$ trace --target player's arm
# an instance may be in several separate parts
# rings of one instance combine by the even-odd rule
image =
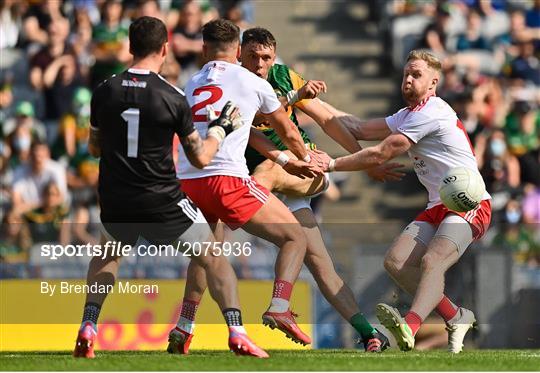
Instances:
[[[198,131],[195,130],[190,134],[179,139],[185,152],[187,158],[194,167],[201,169],[208,165],[219,148],[220,142],[216,137],[209,136],[204,141],[201,137]]]
[[[379,144],[375,146],[365,148],[359,152],[346,156],[335,159],[336,160],[328,159],[321,165],[322,168],[329,171],[349,171],[362,170],[381,165],[385,162],[397,156],[406,152],[412,145],[412,141],[407,137],[400,133],[396,133],[389,136]],[[325,165],[327,161],[329,165]]]
[[[339,110],[327,103],[321,100],[318,100],[333,116],[337,118],[354,137],[355,139],[368,141],[379,140],[383,140],[392,133],[384,118],[379,118],[367,120],[362,120],[351,114]]]
[[[296,159],[290,158],[287,154],[280,150],[259,130],[252,127],[250,132],[249,145],[266,158],[269,159],[278,164],[288,173],[302,178],[306,177],[313,178],[317,176],[317,175],[313,167],[308,163]]]
[[[322,128],[325,133],[350,153],[354,153],[362,149],[355,138],[352,134],[337,117],[327,110],[322,103],[322,101],[316,99],[314,100],[310,100],[307,104],[299,106],[299,109],[312,118]]]
[[[309,156],[299,131],[295,124],[290,120],[284,108],[281,105],[278,109],[271,113],[266,115],[271,127],[272,127],[288,149],[301,160],[308,160]]]
[[[293,84],[301,84],[300,82],[304,83],[301,87],[296,90],[293,90],[287,93],[287,95],[278,98],[286,110],[290,106],[296,105],[298,103],[302,103],[309,102],[303,100],[308,100],[316,98],[320,93],[326,93],[327,89],[326,83],[324,81],[314,80],[310,80],[306,82],[302,79],[299,75],[292,71],[290,71],[291,77]]]

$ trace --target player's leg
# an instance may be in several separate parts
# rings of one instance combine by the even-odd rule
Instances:
[[[188,279],[181,314],[177,326],[169,335],[169,344],[167,351],[173,353],[187,354],[193,334],[195,314],[199,303],[207,286],[212,297],[220,308],[229,329],[229,348],[238,355],[246,355],[264,358],[268,357],[267,353],[254,344],[247,335],[243,325],[237,287],[237,279],[233,269],[226,257],[222,255],[215,255],[213,251],[199,255],[191,257],[191,270],[188,274]],[[197,218],[190,228],[180,236],[179,241],[190,244],[208,242],[213,248],[214,237],[200,210],[196,209],[197,213]]]
[[[377,308],[377,315],[382,323],[394,334],[399,345],[402,350],[411,350],[414,346],[414,337],[424,319],[437,307],[437,311],[441,314],[453,314],[455,318],[459,310],[444,294],[444,275],[447,269],[455,263],[466,248],[472,241],[473,234],[470,226],[465,220],[458,216],[452,214],[447,216],[443,221],[425,249],[425,255],[420,255],[424,249],[424,244],[419,242],[425,240],[412,239],[404,236],[410,235],[411,231],[402,235],[392,247],[384,265],[405,290],[410,291],[415,295],[411,310],[402,318],[397,310],[381,303]],[[398,249],[402,247],[403,252],[408,252],[407,248],[413,248],[409,256],[401,256]],[[417,269],[418,257],[421,257],[420,268]],[[403,264],[410,258],[409,267]],[[404,272],[400,273],[404,268],[409,268]],[[406,258],[405,261],[399,258]]]
[[[273,192],[281,193],[290,196],[295,196],[299,197],[312,196],[322,192],[328,187],[328,182],[325,176],[321,175],[315,178],[306,178],[302,179],[288,173],[280,166],[270,160],[265,160],[254,169],[253,176],[258,182],[269,190]],[[290,152],[284,151],[291,157],[297,158]]]
[[[73,356],[78,357],[91,358],[95,357],[94,350],[94,344],[97,333],[97,324],[102,306],[108,294],[108,291],[103,293],[99,292],[88,292],[86,296],[81,325],[78,334]],[[117,256],[94,256],[89,263],[89,268],[87,274],[87,285],[93,285],[104,286],[104,289],[111,289],[115,284],[121,258]],[[108,247],[108,243],[116,241],[109,235],[102,232],[100,244],[102,248]]]
[[[384,267],[389,274],[400,287],[408,293],[414,296],[421,276],[420,268],[422,258],[427,250],[427,246],[436,232],[436,228],[428,222],[418,221],[412,221],[397,238],[393,243],[385,256],[384,263]]]
[[[436,306],[439,311],[446,298],[443,293],[444,287],[444,275],[449,268],[456,263],[467,248],[472,243],[474,236],[472,227],[463,217],[453,214],[449,214],[442,221],[422,260],[422,275],[410,312],[415,312],[423,321]],[[460,307],[454,311],[451,304],[449,310],[453,311],[453,318],[445,319],[449,333],[449,352],[459,353],[463,347],[463,340],[468,330],[476,324],[476,320],[472,311]],[[452,315],[448,313],[447,317]]]
[[[273,328],[278,328],[294,341],[305,345],[311,343],[311,339],[299,329],[289,308],[289,302],[293,287],[303,263],[307,245],[305,235],[300,225],[294,216],[283,203],[272,194],[269,194],[266,202],[242,227],[245,231],[275,244],[279,249],[275,265],[275,282],[270,306],[263,316],[263,323]]]
[[[421,266],[422,258],[426,252],[428,244],[434,236],[436,231],[434,226],[427,222],[421,221],[413,221],[395,241],[385,256],[384,266],[388,273],[401,288],[411,295],[414,296],[421,277]],[[436,306],[436,312],[447,322],[456,316],[459,307],[452,302],[445,294]]]
[[[307,250],[304,262],[316,281],[318,286],[326,300],[340,313],[343,318],[349,322],[360,335],[364,344],[366,351],[375,352],[381,352],[389,346],[387,338],[376,330],[368,321],[361,312],[355,300],[353,292],[336,271],[331,258],[327,250],[315,217],[306,200],[306,207],[296,210],[294,206],[288,205],[291,210],[302,226],[307,238]]]

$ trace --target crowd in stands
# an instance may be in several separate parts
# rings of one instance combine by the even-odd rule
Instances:
[[[98,160],[89,154],[88,147],[91,91],[103,80],[124,70],[131,61],[128,42],[128,27],[133,19],[145,15],[157,17],[164,21],[170,33],[170,56],[160,73],[172,84],[182,87],[190,76],[201,66],[202,41],[201,26],[213,18],[227,17],[244,29],[253,21],[253,5],[251,1],[227,0],[223,1],[199,0],[0,0],[0,218],[2,225],[0,236],[0,277],[24,276],[31,275],[23,265],[19,271],[17,264],[40,263],[38,246],[45,241],[63,244],[97,244],[99,239],[99,212],[97,200]],[[85,271],[83,265],[76,276]]]
[[[411,49],[422,48],[430,50],[440,58],[443,64],[443,72],[438,94],[454,108],[470,137],[487,190],[492,195],[493,215],[492,229],[487,238],[491,243],[511,247],[518,261],[535,268],[540,267],[540,35],[540,0],[395,0],[386,2],[383,8],[378,1],[370,1],[371,17],[383,30],[392,47],[389,57],[397,74],[401,72],[402,61]]]

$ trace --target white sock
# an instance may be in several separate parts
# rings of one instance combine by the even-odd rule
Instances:
[[[269,312],[282,313],[287,312],[289,308],[289,301],[282,298],[275,298],[275,297],[271,299],[271,303],[269,308],[268,310]]]
[[[241,326],[229,326],[229,330],[234,332],[243,334],[247,335],[247,331],[245,330],[244,326],[240,325]]]
[[[182,330],[190,334],[193,334],[193,330],[195,329],[195,322],[186,318],[182,317],[180,317],[177,323],[177,327]]]

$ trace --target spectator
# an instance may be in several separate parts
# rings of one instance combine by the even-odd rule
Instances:
[[[16,263],[26,263],[28,260],[28,254],[31,244],[31,237],[27,227],[14,211],[9,211],[2,220],[2,227],[0,233],[0,263],[4,264],[5,263],[11,264]]]
[[[69,244],[69,226],[67,223],[68,209],[65,205],[63,196],[58,185],[53,180],[44,186],[41,197],[41,203],[38,207],[26,212],[23,216],[28,225],[32,238],[33,244],[47,242],[59,243],[65,245]]]
[[[539,159],[540,143],[540,110],[533,108],[533,105],[525,101],[516,101],[512,110],[509,114],[506,119],[504,130],[508,140],[509,147],[511,152],[518,157],[522,171],[522,182],[525,183],[529,182],[540,186],[540,163]]]
[[[14,48],[17,44],[20,34],[20,28],[21,18],[20,9],[21,5],[18,1],[12,0],[0,0],[0,35],[3,35],[0,39],[0,52],[6,48]]]
[[[503,34],[509,30],[509,18],[506,12],[500,10],[502,4],[495,5],[493,0],[479,0],[477,3],[478,8],[483,16],[483,23],[482,28],[484,37],[490,41]]]
[[[51,23],[56,20],[65,18],[61,7],[64,1],[58,0],[44,0],[34,5],[30,5],[28,11],[24,14],[22,27],[25,38],[25,42],[28,44],[30,49],[35,49],[34,45],[47,45],[49,42],[49,38],[48,31]]]
[[[148,16],[152,17],[157,18],[165,22],[165,17],[161,10],[159,2],[156,0],[139,0],[137,6],[135,14],[135,19],[144,16]]]
[[[28,164],[18,166],[14,172],[13,190],[12,194],[13,198],[13,208],[18,213],[24,213],[43,205],[42,197],[44,188],[51,182],[55,182],[59,189],[64,202],[67,197],[67,193],[66,174],[64,168],[56,162],[50,159],[50,153],[47,144],[40,141],[34,141],[31,146],[30,161]]]
[[[446,44],[448,36],[446,30],[449,24],[451,15],[449,9],[446,7],[438,7],[435,20],[427,26],[423,33],[420,43],[420,48],[429,49],[439,57],[443,62],[448,53]]]
[[[65,96],[72,94],[75,84],[78,79],[77,74],[78,69],[74,57],[74,53],[67,41],[69,33],[69,22],[64,18],[59,18],[52,21],[49,25],[49,43],[38,52],[31,61],[30,80],[33,88],[43,92],[45,101],[45,122],[47,129],[47,134],[49,139],[54,139],[56,133],[57,121],[60,117],[66,108],[66,103]]]
[[[7,212],[11,206],[11,188],[13,176],[12,168],[10,167],[8,162],[11,154],[11,149],[4,141],[0,139],[0,221],[4,219],[6,210]]]
[[[172,40],[172,49],[176,58],[181,68],[181,85],[186,82],[190,75],[192,75],[198,68],[202,52],[202,16],[200,6],[195,2],[187,2],[181,9],[179,22],[173,31]]]
[[[89,12],[88,7],[84,6],[76,6],[74,13],[75,20],[72,29],[73,30],[69,38],[69,43],[76,57],[77,63],[79,67],[81,76],[85,82],[89,82],[90,72],[90,68],[94,62],[94,57],[91,50],[92,32],[93,24]]]
[[[245,20],[244,13],[244,1],[240,0],[233,0],[231,1],[225,1],[224,10],[223,14],[224,14],[223,18],[229,20],[239,27],[242,35],[243,31],[251,27],[251,25]]]
[[[481,28],[482,26],[482,20],[480,15],[478,11],[471,9],[467,17],[467,25],[465,33],[459,35],[457,40],[456,51],[464,51],[474,49],[489,50],[490,46],[485,38],[482,34]]]
[[[485,182],[487,191],[491,193],[503,192],[511,192],[520,186],[520,172],[519,163],[516,157],[511,154],[508,150],[504,133],[500,130],[494,130],[487,140],[487,145],[484,149],[478,141],[475,151],[478,161],[478,165]]]
[[[520,81],[520,85],[533,84],[540,87],[540,60],[534,54],[534,45],[532,41],[521,41],[517,43],[518,55],[510,64],[509,75],[510,78]]]
[[[52,155],[54,159],[59,160],[66,157],[66,163],[72,158],[79,154],[88,154],[88,145],[90,121],[90,109],[91,93],[87,88],[81,87],[75,90],[71,104],[70,110],[63,115],[60,121],[58,138],[57,137],[52,149]]]
[[[123,9],[122,2],[118,0],[106,0],[103,5],[102,12],[102,22],[93,29],[92,40],[92,48],[95,59],[95,63],[91,70],[91,86],[94,88],[105,79],[124,70],[131,57],[129,53],[128,30],[122,21],[122,13]]]
[[[524,189],[524,197],[522,205],[523,218],[523,222],[527,224],[540,224],[540,185],[527,184]]]
[[[4,126],[7,119],[10,115],[13,101],[12,87],[11,83],[5,78],[0,84],[0,138],[5,138],[5,133]]]
[[[14,117],[7,119],[2,128],[2,133],[3,137],[8,138],[20,127],[24,127],[28,129],[32,138],[38,138],[44,141],[46,138],[46,130],[43,124],[35,118],[35,112],[34,107],[30,101],[20,101],[15,107]]]

